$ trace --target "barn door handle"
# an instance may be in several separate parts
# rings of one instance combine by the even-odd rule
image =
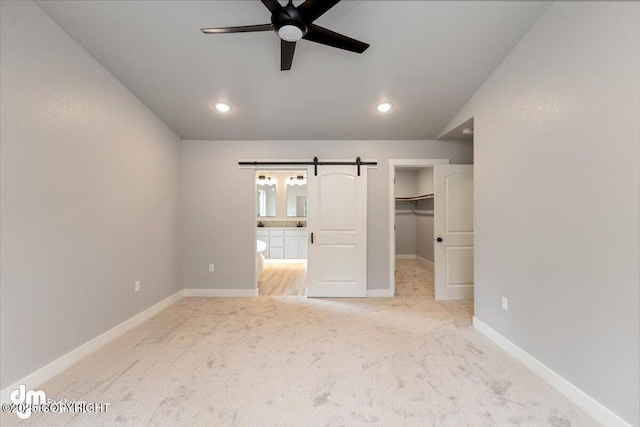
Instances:
[[[444,240],[440,237],[439,236],[436,240],[438,241],[436,242],[441,242]]]
[[[313,240],[314,234],[312,231],[311,236],[311,244],[315,243],[314,242],[314,238]]]

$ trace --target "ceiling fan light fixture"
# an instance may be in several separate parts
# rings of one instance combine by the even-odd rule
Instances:
[[[376,109],[377,111],[382,112],[386,112],[390,111],[393,106],[391,103],[387,102],[384,102],[377,104]]]
[[[278,34],[280,38],[288,42],[296,42],[300,40],[303,36],[303,31],[298,26],[290,24],[286,24],[278,29]]]
[[[222,102],[219,102],[215,104],[215,107],[218,111],[226,113],[227,112],[231,110],[231,109],[230,105]]]

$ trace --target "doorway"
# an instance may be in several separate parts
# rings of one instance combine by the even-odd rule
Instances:
[[[257,216],[256,229],[257,252],[256,259],[256,275],[258,296],[307,296],[307,255],[308,251],[307,222],[308,207],[307,198],[307,183],[306,170],[296,169],[277,170],[262,169],[255,171],[255,211]]]
[[[316,156],[312,162],[272,160],[264,161],[239,161],[239,166],[253,169],[255,181],[254,190],[254,216],[261,212],[269,212],[267,199],[268,191],[260,186],[275,182],[275,188],[271,191],[276,194],[276,203],[284,198],[282,190],[278,191],[278,180],[275,174],[281,172],[301,171],[304,164],[308,183],[308,195],[306,204],[296,197],[295,207],[305,210],[308,226],[301,220],[293,226],[278,220],[278,207],[273,218],[258,217],[255,225],[257,250],[255,279],[256,291],[260,295],[260,282],[265,263],[270,264],[273,258],[287,260],[293,258],[288,255],[290,247],[299,254],[298,258],[306,259],[308,268],[306,295],[310,297],[367,297],[367,169],[377,166],[377,161],[363,159],[319,161]],[[289,177],[290,181],[304,178],[298,175]]]
[[[407,268],[412,268],[423,262],[433,270],[433,240],[434,236],[433,223],[433,166],[439,164],[449,164],[449,159],[390,159],[389,163],[390,207],[389,217],[390,265],[390,283],[391,295],[396,295],[396,282],[397,266],[396,259],[407,260],[413,260],[405,262]]]
[[[396,258],[420,260],[433,265],[435,287],[435,299],[470,299],[473,295],[473,165],[449,165],[449,159],[435,159],[413,160],[389,160],[390,206],[389,214],[391,290],[396,296],[396,281],[397,267]]]

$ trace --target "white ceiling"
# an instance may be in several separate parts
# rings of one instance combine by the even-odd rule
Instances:
[[[545,11],[550,2],[497,1],[343,1],[317,20],[317,24],[368,43],[372,46],[361,55],[332,48],[303,40],[297,44],[292,71],[280,71],[279,38],[272,32],[211,35],[201,34],[199,28],[269,23],[270,14],[260,1],[61,1],[45,0],[37,4],[183,139],[226,140],[435,139],[508,53]],[[375,104],[382,100],[390,100],[395,107],[385,115],[375,112]],[[225,114],[217,113],[212,105],[220,99],[232,104],[232,112]]]

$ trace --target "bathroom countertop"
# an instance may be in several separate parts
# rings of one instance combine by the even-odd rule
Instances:
[[[257,227],[258,230],[268,230],[272,229],[277,230],[305,230],[308,228],[306,227]]]

